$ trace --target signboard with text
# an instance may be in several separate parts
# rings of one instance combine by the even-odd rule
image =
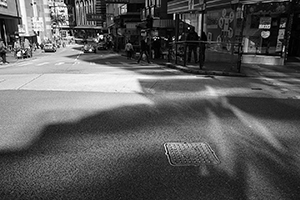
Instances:
[[[260,17],[259,29],[270,29],[271,27],[271,22],[272,18],[270,17]]]
[[[88,21],[103,21],[104,20],[102,15],[100,14],[86,14],[87,20]]]
[[[105,3],[116,4],[130,3],[130,0],[105,0]]]

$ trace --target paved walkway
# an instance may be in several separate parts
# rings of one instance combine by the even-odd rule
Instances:
[[[37,49],[36,51],[33,51],[33,56],[32,58],[28,58],[18,59],[14,56],[14,52],[8,52],[6,55],[6,59],[9,63],[10,64],[14,64],[14,63],[27,61],[33,59],[35,59],[40,56],[44,54],[43,53],[41,49]],[[7,64],[3,64],[2,59],[0,62],[0,66],[4,66]]]
[[[183,66],[182,63],[177,64],[173,61],[169,62],[165,59],[151,59],[151,62],[169,67],[171,68],[180,70],[189,73],[207,75],[231,76],[248,77],[259,77],[263,76],[272,77],[289,77],[287,76],[296,77],[300,77],[300,60],[295,61],[291,62],[287,62],[284,66],[255,64],[242,64],[240,73],[238,72],[236,63],[213,62],[209,62],[205,63],[203,68],[201,70],[198,64],[187,64],[187,66]],[[121,55],[126,56],[124,52],[120,52]]]

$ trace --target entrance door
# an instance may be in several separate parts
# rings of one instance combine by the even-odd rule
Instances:
[[[292,30],[290,39],[289,52],[289,57],[295,57],[299,58],[299,63],[300,61],[300,13],[295,13],[293,21]]]

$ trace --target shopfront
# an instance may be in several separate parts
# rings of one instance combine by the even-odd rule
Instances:
[[[6,44],[12,44],[14,39],[15,33],[18,32],[18,23],[20,19],[19,15],[18,4],[17,6],[17,1],[7,0],[1,0],[0,3],[0,38],[3,39]]]
[[[300,1],[299,1],[294,5],[294,12],[291,17],[292,17],[293,20],[291,28],[291,33],[289,41],[288,55],[287,55],[289,60],[293,61],[297,61],[300,62]]]
[[[244,6],[245,20],[243,35],[243,62],[246,63],[269,64],[270,65],[283,65],[284,63],[286,47],[286,34],[288,26],[289,15],[288,14],[289,5],[289,1],[283,1],[281,2],[265,3],[249,4]]]

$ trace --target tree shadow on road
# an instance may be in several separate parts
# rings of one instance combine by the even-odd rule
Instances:
[[[47,124],[34,144],[27,149],[17,152],[2,152],[0,158],[2,171],[1,180],[10,180],[0,184],[4,191],[0,195],[12,198],[30,199],[34,197],[43,197],[50,199],[62,198],[93,199],[249,199],[253,198],[274,199],[299,199],[299,161],[295,153],[299,139],[295,130],[300,127],[289,130],[283,135],[277,132],[275,127],[271,127],[282,120],[288,124],[298,120],[299,106],[299,101],[295,100],[288,103],[272,98],[214,97],[210,99],[179,97],[156,96],[146,95],[154,104],[150,105],[140,104],[115,108],[99,112],[74,122]],[[164,154],[163,143],[172,141],[197,142],[206,142],[210,144],[221,161],[220,165],[207,167],[208,173],[201,175],[199,167],[174,167],[169,164]],[[45,119],[60,116],[62,111],[40,113]]]

